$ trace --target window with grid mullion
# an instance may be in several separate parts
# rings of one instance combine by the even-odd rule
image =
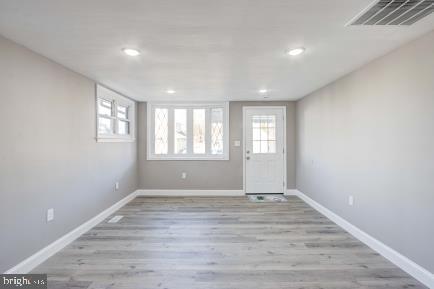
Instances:
[[[153,128],[149,137],[152,154],[148,154],[148,158],[153,159],[181,159],[185,158],[200,159],[205,159],[209,158],[214,159],[225,158],[224,136],[225,132],[224,125],[224,108],[219,106],[181,105],[151,105],[147,108],[151,116],[149,125]],[[161,117],[168,119],[168,125],[161,126]],[[218,120],[213,117],[215,108],[217,111]]]
[[[253,137],[252,135],[253,143],[253,153],[275,153],[276,147],[276,125],[275,116],[253,116],[252,120],[253,122]]]

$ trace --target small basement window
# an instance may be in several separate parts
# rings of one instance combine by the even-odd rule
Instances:
[[[97,85],[97,95],[96,99],[97,115],[97,142],[119,142],[123,141],[130,142],[134,141],[135,131],[135,125],[134,121],[135,117],[135,102],[115,92],[100,85]]]

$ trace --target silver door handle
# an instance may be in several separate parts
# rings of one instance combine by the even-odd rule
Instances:
[[[247,155],[246,160],[250,160],[250,157],[248,156]]]

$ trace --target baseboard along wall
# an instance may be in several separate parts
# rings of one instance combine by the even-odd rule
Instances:
[[[360,229],[320,204],[298,190],[288,190],[285,195],[296,195],[313,208],[325,216],[344,229],[356,238],[384,257],[410,275],[428,287],[434,289],[434,274],[427,270],[393,249]]]
[[[243,190],[136,190],[136,191],[127,196],[91,219],[60,238],[53,242],[5,272],[5,274],[24,274],[29,272],[75,240],[98,224],[138,196],[241,196],[245,195]]]
[[[45,247],[7,271],[6,270],[5,274],[26,274],[45,261],[53,255],[61,250],[75,240],[98,224],[115,212],[135,198],[137,194],[137,191],[135,191],[108,208],[91,219]]]
[[[245,192],[242,190],[161,190],[148,189],[144,190],[137,190],[137,196],[211,196],[244,196]]]
[[[27,273],[88,231],[138,196],[245,196],[244,190],[137,190],[116,203],[91,219],[65,235],[5,272],[7,274],[22,274]],[[285,192],[285,195],[290,195],[297,196],[313,208],[328,218],[347,231],[352,235],[422,283],[430,288],[434,288],[434,274],[422,267],[388,246],[366,233],[320,204],[298,190],[290,189]]]

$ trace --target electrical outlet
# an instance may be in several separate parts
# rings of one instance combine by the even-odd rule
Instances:
[[[115,185],[115,190],[119,190],[119,182],[116,182]]]
[[[234,147],[240,147],[241,145],[241,141],[239,140],[235,140],[234,143]]]
[[[186,179],[187,177],[187,173],[186,172],[182,172],[181,177],[182,179]]]
[[[355,205],[354,204],[354,197],[353,196],[349,196],[348,200],[348,204],[351,206]]]
[[[51,208],[47,210],[47,216],[46,214],[47,222],[53,221],[51,220],[54,220],[54,208]]]

